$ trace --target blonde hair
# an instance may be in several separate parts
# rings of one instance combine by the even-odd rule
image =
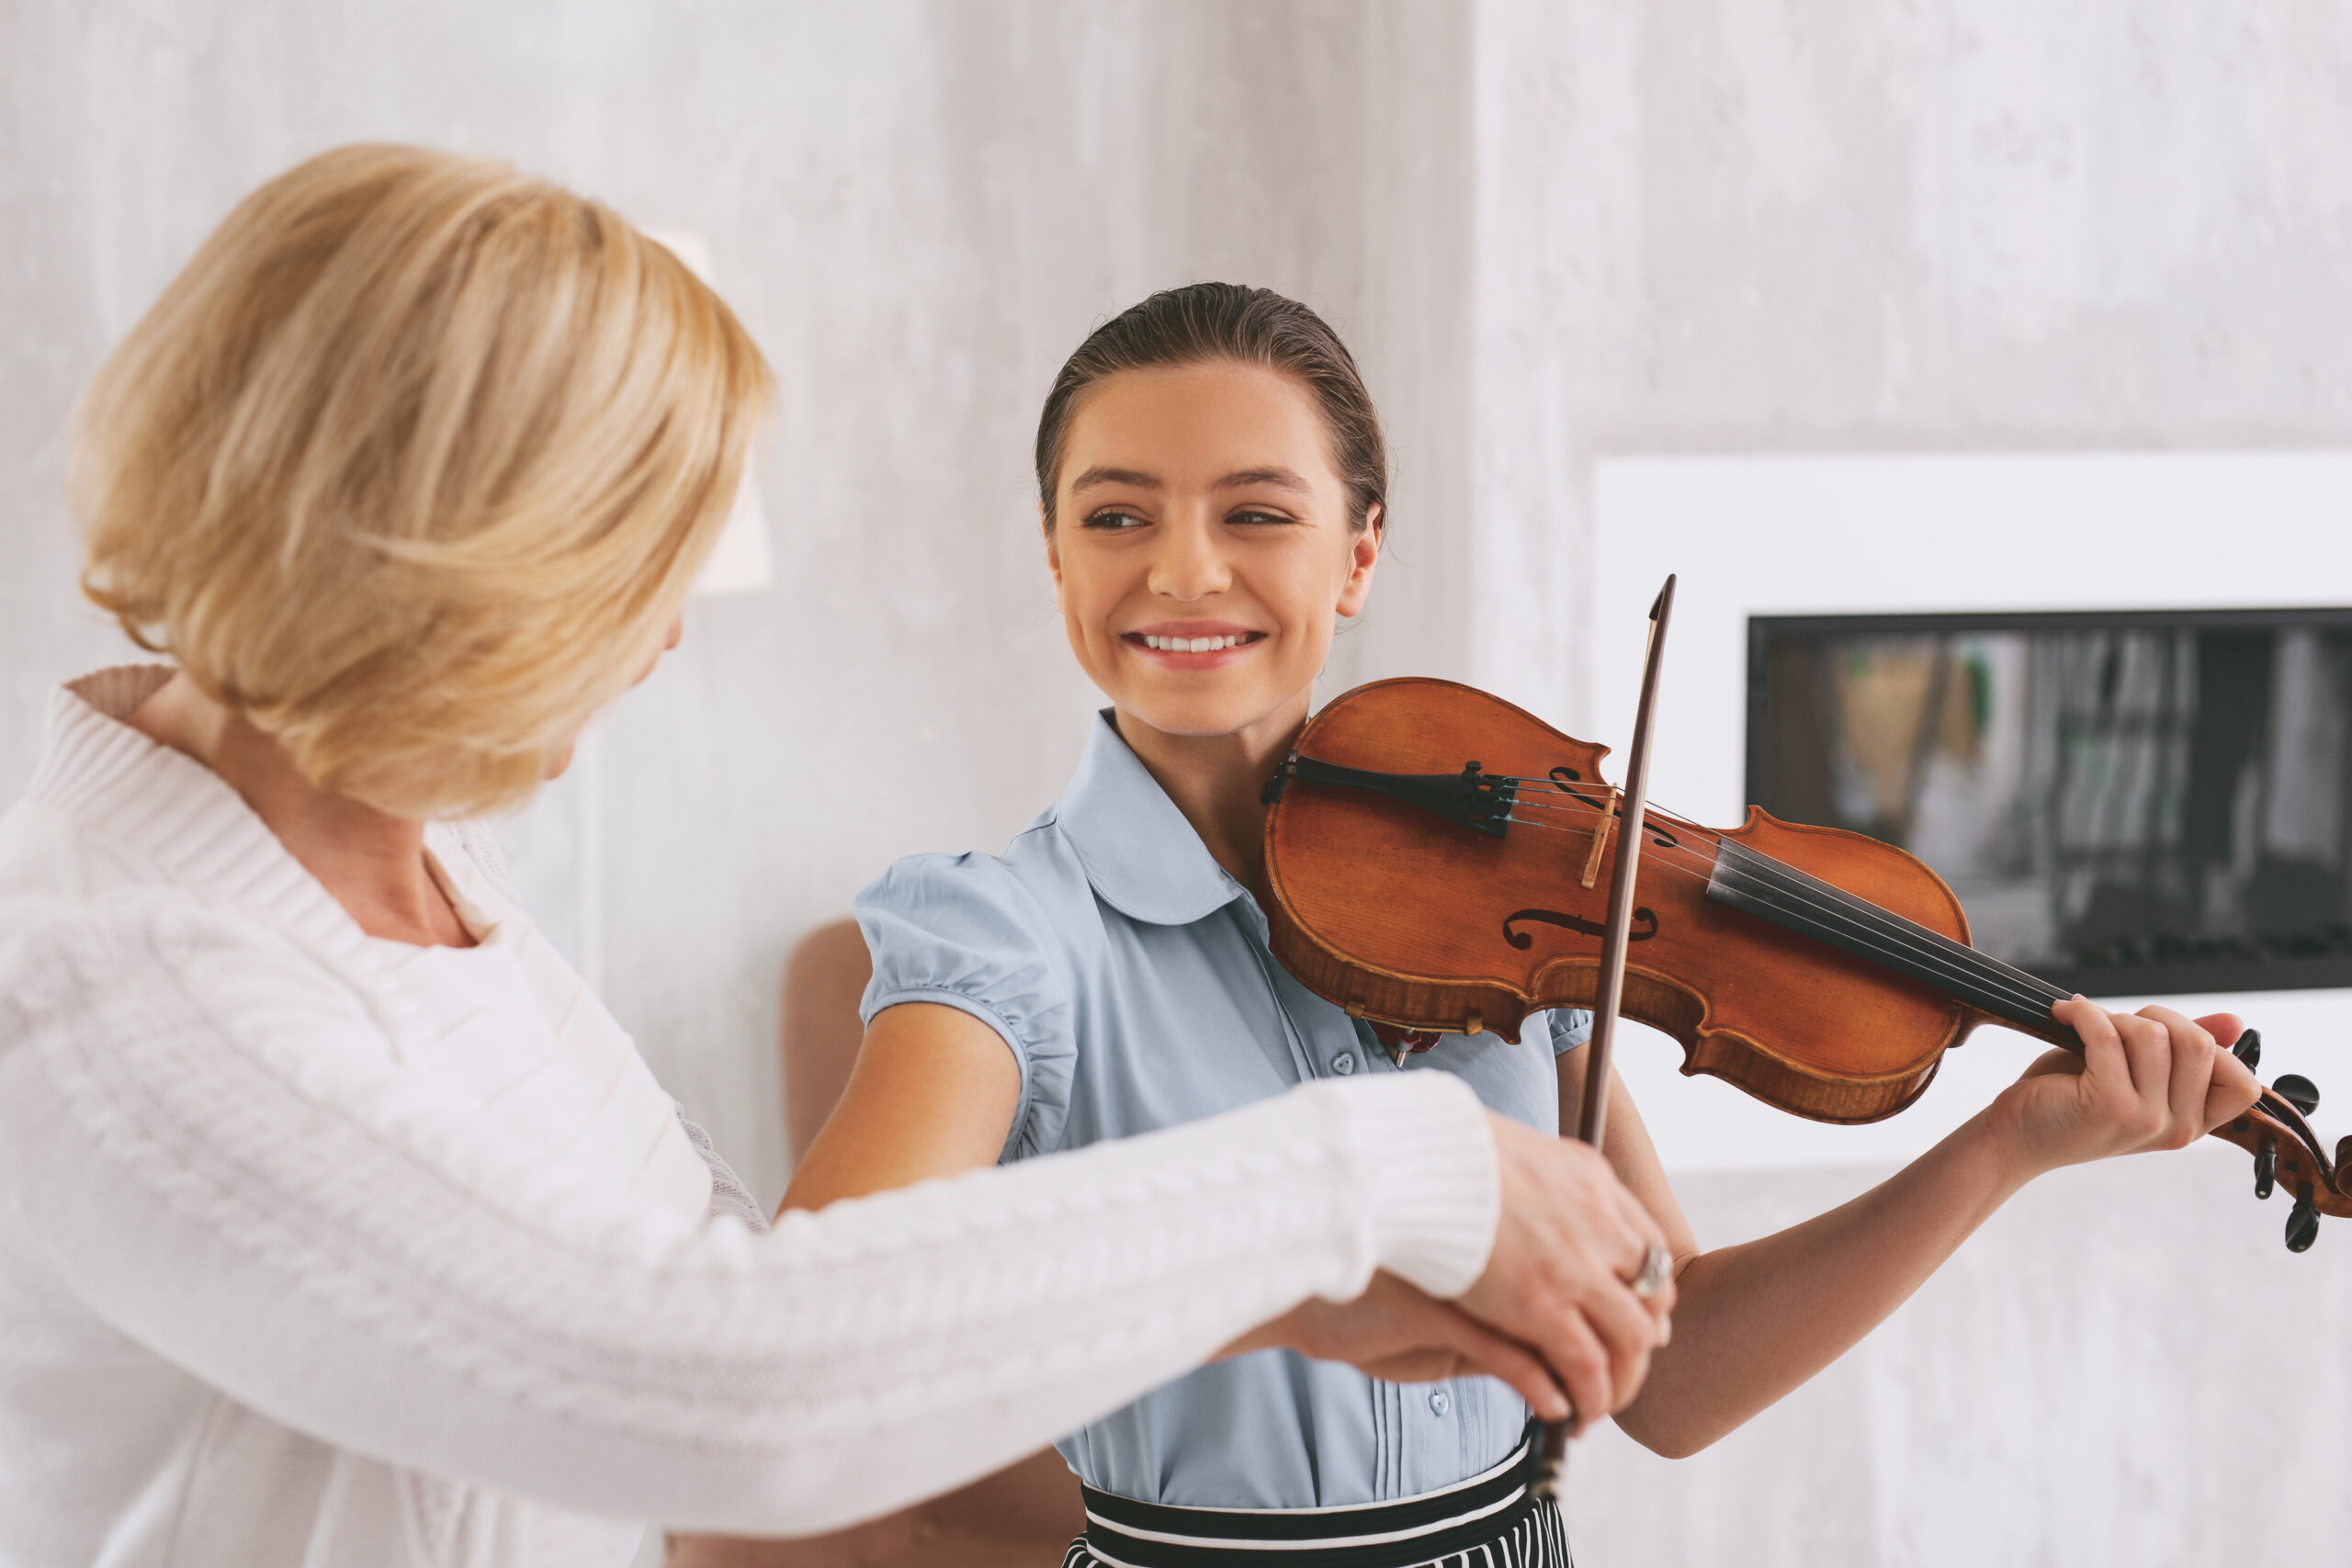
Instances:
[[[350,146],[317,156],[269,182],[240,203],[107,361],[76,412],[68,490],[87,546],[84,590],[144,647],[169,654],[201,689],[277,739],[312,783],[405,818],[471,814],[521,803],[588,717],[625,689],[651,656],[729,511],[773,385],[765,361],[730,310],[676,258],[607,209],[499,164],[395,146]]]

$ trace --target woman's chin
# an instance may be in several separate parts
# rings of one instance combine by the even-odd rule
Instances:
[[[1301,720],[1305,716],[1305,704],[1295,697],[1271,699],[1262,692],[1194,690],[1185,691],[1134,691],[1114,694],[1114,701],[1120,712],[1167,736],[1205,739],[1241,734],[1287,716]],[[1286,713],[1295,706],[1295,716]]]

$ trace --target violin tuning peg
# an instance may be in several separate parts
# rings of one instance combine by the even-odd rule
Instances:
[[[2338,1182],[2342,1181],[2348,1166],[2352,1166],[2352,1134],[2339,1140],[2335,1151],[2335,1163]]]
[[[2247,1027],[2230,1049],[2232,1054],[2251,1070],[2258,1068],[2261,1055],[2261,1036],[2258,1030]]]
[[[2309,1250],[2315,1241],[2319,1231],[2319,1214],[2312,1198],[2307,1191],[2298,1196],[2286,1225],[2285,1237],[2286,1246],[2290,1252],[2300,1253]]]
[[[2258,1201],[2267,1201],[2275,1188],[2278,1155],[2276,1138],[2266,1137],[2255,1158],[2256,1195]]]
[[[2272,1085],[2272,1089],[2307,1117],[2315,1111],[2320,1102],[2320,1094],[2315,1085],[2308,1078],[2297,1074],[2285,1074],[2277,1078]]]

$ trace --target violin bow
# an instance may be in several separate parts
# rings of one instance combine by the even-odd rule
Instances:
[[[1618,854],[1612,869],[1577,1138],[1599,1150],[1603,1144],[1611,1077],[1614,1028],[1620,1013],[1634,891],[1644,831],[1650,743],[1666,637],[1677,579],[1668,575],[1651,608],[1644,673],[1617,822]],[[1540,1469],[1532,1489],[1537,1495],[1557,1498],[1563,1489],[1570,1427],[1566,1423],[1544,1423]]]

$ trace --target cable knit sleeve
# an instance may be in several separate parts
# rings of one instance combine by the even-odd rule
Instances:
[[[836,1528],[975,1478],[1187,1369],[1249,1327],[1312,1294],[1344,1298],[1384,1266],[1442,1295],[1460,1292],[1484,1266],[1498,1201],[1491,1135],[1470,1091],[1443,1074],[1383,1075],[1318,1086],[1180,1130],[791,1215],[764,1236],[728,1221],[693,1224],[585,1192],[518,1161],[479,1106],[401,1069],[389,1036],[352,989],[266,929],[160,898],[47,927],[0,953],[0,1190],[64,1287],[123,1333],[268,1416],[353,1450],[585,1509],[707,1529],[790,1534]]]
[[[1030,1156],[1057,1149],[1067,1117],[1078,1051],[1068,976],[1059,964],[1050,922],[1008,866],[991,855],[970,853],[914,855],[899,861],[858,895],[853,906],[873,961],[873,974],[860,1007],[865,1022],[890,1006],[921,1000],[953,1007],[976,1016],[1006,1041],[1021,1071],[1021,1094],[1003,1152],[1004,1157]]]

